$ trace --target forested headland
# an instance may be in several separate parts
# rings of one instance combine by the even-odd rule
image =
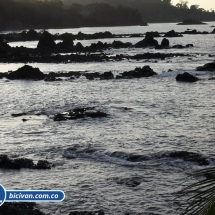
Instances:
[[[34,28],[38,29],[55,28],[89,27],[104,26],[118,26],[141,25],[152,22],[178,22],[184,19],[193,19],[201,21],[215,21],[215,13],[213,10],[207,11],[197,5],[188,6],[187,1],[180,0],[178,4],[175,6],[171,4],[171,0],[80,0],[13,0],[0,0],[0,30],[10,30]]]
[[[17,0],[0,0],[0,30],[11,30],[31,28],[43,29],[50,28],[64,28],[81,27],[104,26],[114,26],[137,25],[143,25],[145,24],[137,10],[133,8],[129,8],[125,6],[119,6],[115,7],[104,3],[94,3],[83,6],[78,4],[66,5],[60,0],[45,1],[29,0],[15,1]]]

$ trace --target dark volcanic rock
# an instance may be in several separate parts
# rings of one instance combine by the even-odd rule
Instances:
[[[116,41],[114,40],[113,44],[112,42],[112,47],[115,48],[127,48],[132,46],[132,44],[128,42],[126,43],[124,43],[120,41]]]
[[[0,79],[4,78],[5,76],[6,78],[6,74],[4,73],[0,73]]]
[[[198,78],[186,72],[182,74],[178,74],[176,77],[176,81],[185,82],[195,82],[199,80]]]
[[[196,71],[215,71],[215,62],[211,62],[213,63],[208,63],[203,66],[198,67],[197,66]]]
[[[145,36],[146,34],[146,37],[160,37],[160,34],[157,32],[146,32]]]
[[[88,73],[82,74],[89,80],[94,80],[95,78],[99,78],[101,80],[106,80],[113,79],[114,77],[113,73],[111,72],[105,72],[101,74],[98,72],[94,72],[96,73]]]
[[[120,75],[116,76],[116,79],[120,79],[124,78],[128,79],[129,78],[134,78],[149,77],[155,75],[157,75],[157,73],[155,73],[149,66],[145,66],[141,68],[139,67],[135,68],[135,70],[133,70],[121,73]]]
[[[98,118],[107,117],[107,114],[103,112],[99,111],[93,110],[95,108],[75,108],[75,109],[67,111],[67,112],[56,114],[53,118],[54,121],[59,121],[74,120],[83,118],[87,117],[94,118]]]
[[[58,78],[56,78],[56,73],[52,72],[50,72],[47,76],[46,74],[44,81],[50,81],[48,82],[55,81],[62,81],[62,79]]]
[[[193,47],[195,46],[192,44],[186,44],[185,48],[186,46],[186,48]]]
[[[161,46],[164,47],[169,47],[169,40],[165,38],[164,38],[161,43]]]
[[[195,46],[192,44],[188,44],[184,46],[182,45],[177,44],[179,45],[175,45],[171,47],[173,48],[178,49],[188,48],[193,47]]]
[[[88,47],[89,50],[101,50],[106,49],[110,46],[106,43],[102,43],[101,41],[96,42],[98,43],[93,43],[89,46],[91,47]]]
[[[96,73],[86,73],[82,75],[84,76],[89,80],[94,80],[94,78],[99,78],[100,77],[100,73],[98,72],[94,72]]]
[[[57,47],[62,48],[68,48],[71,47],[69,48],[73,47],[74,43],[72,39],[69,37],[68,38],[66,37],[62,40],[64,41],[59,43],[58,42]]]
[[[105,72],[102,74],[100,74],[99,78],[100,76],[100,80],[107,80],[115,78],[114,77],[113,73],[111,72]]]
[[[5,202],[0,208],[0,214],[3,215],[45,215],[45,214],[41,212],[37,209],[33,208],[37,205],[34,203],[13,203]]]
[[[11,114],[11,116],[16,117],[24,116],[28,114],[26,113],[18,113],[16,114]]]
[[[164,37],[182,37],[182,35],[178,33],[173,30],[170,31],[166,33],[165,33]]]
[[[11,79],[25,79],[36,80],[40,80],[44,79],[44,75],[38,68],[34,68],[30,66],[26,65],[22,67],[15,71],[11,71],[7,73],[6,78]]]
[[[182,45],[178,45],[180,44],[172,46],[172,48],[181,49],[185,47]]]
[[[52,169],[50,168],[54,165],[49,162],[45,160],[39,160],[38,162],[34,167],[34,169]]]
[[[5,43],[1,37],[0,38],[0,56],[2,54],[6,54],[7,52],[10,47],[6,42]]]
[[[54,41],[53,37],[49,32],[45,31],[44,32],[41,37],[38,43],[37,48],[42,48],[40,49],[47,48],[52,48],[56,46],[56,45]]]
[[[151,46],[158,46],[158,41],[153,38],[154,37],[146,36],[144,39],[135,44],[136,49],[137,48],[141,48]]]
[[[68,215],[102,215],[106,214],[102,211],[104,210],[100,210],[98,211],[91,212],[87,211],[76,211],[70,212],[70,214]]]
[[[25,158],[10,159],[7,155],[0,155],[0,168],[11,169],[19,169],[23,168],[36,169],[49,169],[54,165],[49,162],[45,160],[44,161],[40,160],[38,162],[36,166],[33,161],[33,160]]]
[[[30,29],[26,34],[26,37],[30,40],[37,40],[40,34],[35,31],[34,29]]]

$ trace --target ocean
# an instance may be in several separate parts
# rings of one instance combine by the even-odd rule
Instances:
[[[146,60],[129,60],[105,62],[67,63],[54,64],[48,63],[33,63],[27,64],[39,68],[43,73],[56,72],[83,71],[104,73],[111,70],[114,75],[148,65],[158,74],[152,77],[136,79],[88,80],[84,77],[70,81],[60,81],[53,82],[0,79],[0,117],[1,154],[6,154],[11,158],[29,158],[35,161],[46,159],[56,165],[50,170],[36,170],[26,169],[16,170],[0,169],[0,183],[8,190],[16,190],[27,189],[36,190],[57,189],[65,192],[65,200],[60,203],[39,203],[38,207],[48,215],[67,215],[74,210],[82,210],[93,211],[101,209],[107,214],[122,215],[126,213],[133,215],[141,214],[148,215],[161,215],[174,214],[183,199],[175,199],[177,192],[183,188],[183,182],[194,180],[188,178],[188,174],[193,171],[214,165],[215,152],[214,147],[215,117],[214,80],[209,80],[215,73],[206,71],[202,72],[195,71],[196,67],[201,66],[214,60],[215,38],[214,34],[184,35],[178,38],[168,38],[171,46],[178,44],[184,45],[193,44],[193,48],[156,50],[152,48],[109,49],[103,52],[109,55],[124,54],[132,55],[147,53],[182,53],[191,55],[189,56],[167,58],[163,60],[158,59]],[[182,32],[188,28],[203,31],[212,32],[215,22],[211,22],[204,25],[180,26],[175,23],[153,24],[146,26],[107,27],[67,29],[46,29],[53,34],[66,32],[76,34],[80,32],[89,34],[108,31],[114,34],[130,34],[145,33],[150,31],[167,32],[171,30]],[[94,107],[108,114],[106,118],[89,118],[56,122],[50,116],[78,107]],[[204,157],[209,161],[209,165],[202,166],[198,163],[171,156],[174,151],[194,152]],[[193,83],[176,82],[175,78],[177,74],[187,72],[198,77],[200,81]],[[23,67],[23,63],[0,64],[0,72],[6,72]],[[143,38],[115,38],[113,39],[98,39],[109,44],[116,40],[135,44]],[[28,42],[12,42],[8,44],[14,46],[37,47],[38,40]],[[85,47],[98,40],[81,40],[74,43],[81,42]],[[10,114],[28,112],[28,115],[14,118]],[[132,187],[131,181],[139,183]],[[156,38],[159,42],[164,38]],[[23,122],[24,117],[27,121]]]

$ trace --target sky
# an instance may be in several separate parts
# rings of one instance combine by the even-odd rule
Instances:
[[[215,0],[187,0],[188,2],[188,6],[193,5],[199,5],[200,7],[201,8],[205,8],[203,9],[210,10],[212,8],[214,11],[215,9]],[[179,3],[179,0],[173,0],[171,1],[174,6],[176,4]]]

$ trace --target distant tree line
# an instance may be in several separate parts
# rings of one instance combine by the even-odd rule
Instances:
[[[105,3],[113,6],[117,6],[121,5],[137,9],[141,15],[142,19],[143,20],[147,22],[178,22],[183,20],[184,19],[195,19],[201,21],[215,21],[215,14],[214,10],[208,11],[204,9],[199,7],[199,5],[192,5],[188,8],[188,1],[184,0],[178,0],[178,4],[175,5],[177,6],[172,5],[171,0],[81,0],[81,4],[85,5],[88,4],[97,2],[98,3]],[[70,5],[74,3],[80,3],[80,0],[63,0],[64,3]]]
[[[136,9],[127,7],[122,5],[116,7],[103,3],[96,3],[85,5],[85,6],[77,4],[69,5],[65,6],[62,1],[58,0],[45,1],[29,0],[0,0],[0,29],[3,30],[17,29],[36,28],[42,29],[49,28],[63,28],[97,26],[112,26],[135,25],[140,25],[144,24],[140,15]]]
[[[144,22],[178,22],[184,19],[194,19],[202,21],[215,21],[215,11],[206,11],[197,5],[192,5],[189,9],[188,2],[184,0],[179,0],[179,3],[175,6],[171,5],[171,0],[81,0],[82,5],[79,0],[0,0],[0,30],[35,28],[41,29],[50,28],[63,28],[80,27],[103,26],[113,26],[136,25],[144,25]]]

